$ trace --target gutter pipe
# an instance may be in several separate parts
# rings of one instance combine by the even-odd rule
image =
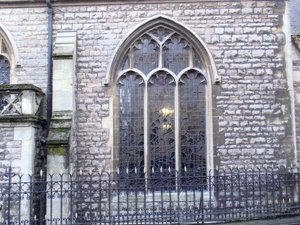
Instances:
[[[46,96],[47,100],[46,105],[46,123],[44,124],[43,125],[39,139],[41,146],[41,154],[40,152],[41,166],[42,170],[46,171],[46,167],[45,169],[47,158],[47,149],[46,145],[47,139],[49,132],[50,125],[52,114],[52,91],[53,87],[52,83],[53,79],[53,73],[52,54],[52,50],[53,52],[52,45],[53,45],[52,40],[53,31],[52,27],[53,23],[53,9],[51,4],[51,0],[46,0],[46,2],[48,10],[48,57],[47,68],[48,74],[47,85]]]
[[[46,92],[47,98],[47,133],[48,133],[50,125],[50,121],[52,116],[52,99],[53,83],[52,85],[53,79],[53,72],[52,55],[53,49],[52,45],[53,45],[52,39],[53,31],[53,10],[51,2],[51,0],[46,0],[46,2],[48,10],[48,77],[47,94]]]

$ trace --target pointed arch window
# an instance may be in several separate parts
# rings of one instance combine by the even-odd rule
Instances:
[[[160,25],[149,29],[133,41],[129,46],[119,66],[119,74],[117,80],[117,108],[119,112],[116,121],[116,133],[119,157],[118,166],[121,182],[125,186],[135,184],[141,184],[154,187],[157,181],[169,177],[177,171],[196,177],[206,177],[206,79],[202,70],[202,62],[192,43],[182,34],[164,25]],[[176,182],[171,179],[166,179],[166,186]],[[181,183],[185,182],[184,178]]]
[[[9,59],[9,54],[7,46],[3,38],[0,35],[0,84],[9,84],[10,82],[10,69],[11,67]]]

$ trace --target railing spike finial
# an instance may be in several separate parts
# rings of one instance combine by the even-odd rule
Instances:
[[[160,168],[160,171],[162,174],[163,170],[162,165]]]
[[[137,167],[135,165],[134,171],[136,175],[137,173]]]
[[[126,171],[126,173],[129,174],[129,168],[127,166]]]
[[[80,175],[82,175],[82,169],[80,167],[79,174]]]
[[[152,167],[151,170],[152,173],[154,173],[154,167]]]
[[[40,177],[44,176],[43,175],[43,170],[41,168],[40,173]]]

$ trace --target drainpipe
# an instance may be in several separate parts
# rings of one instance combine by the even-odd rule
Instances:
[[[52,54],[52,33],[53,33],[52,29],[53,13],[53,9],[51,4],[51,0],[46,0],[46,2],[48,10],[48,63],[47,61],[48,69],[47,67],[48,73],[48,77],[47,84],[48,82],[46,93],[47,103],[46,108],[47,112],[46,119],[46,124],[44,124],[40,132],[39,139],[41,145],[40,160],[42,170],[44,171],[46,170],[47,152],[46,142],[49,131],[51,118],[52,116],[52,79],[53,75]]]
[[[47,96],[47,133],[48,133],[50,125],[50,122],[52,114],[52,92],[53,86],[52,88],[53,74],[52,55],[52,51],[53,51],[52,47],[53,43],[52,44],[53,24],[53,10],[51,2],[51,0],[46,0],[46,2],[48,10],[48,76]]]

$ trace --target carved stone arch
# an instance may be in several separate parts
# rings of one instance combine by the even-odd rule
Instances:
[[[16,45],[13,38],[11,34],[6,27],[2,24],[0,24],[0,56],[2,57],[1,64],[2,72],[1,74],[3,83],[7,84],[12,83],[16,83],[15,70],[15,68],[21,66],[19,56]],[[6,72],[5,68],[9,68]]]
[[[21,66],[21,64],[18,52],[17,47],[13,38],[13,37],[7,28],[2,24],[0,24],[0,36],[4,41],[7,47],[8,53],[8,58],[10,61],[11,67],[14,68],[20,66]]]
[[[118,74],[118,67],[127,54],[127,50],[134,40],[135,41],[142,34],[159,25],[171,28],[174,31],[187,39],[195,49],[195,50],[199,55],[203,64],[203,69],[208,80],[208,83],[213,84],[213,83],[218,84],[222,79],[218,76],[216,67],[212,56],[208,48],[204,42],[197,34],[187,27],[179,22],[169,17],[163,15],[159,15],[149,19],[136,27],[126,36],[122,40],[114,51],[113,56],[110,62],[108,72],[106,76],[105,84],[108,85],[115,81],[115,75]]]
[[[119,169],[120,145],[120,141],[121,137],[126,137],[126,135],[120,135],[118,130],[125,130],[121,125],[121,119],[119,100],[126,103],[127,99],[120,100],[120,95],[118,95],[119,79],[127,71],[136,72],[141,75],[145,75],[145,90],[125,90],[129,93],[137,93],[141,98],[135,99],[135,102],[139,102],[141,111],[143,110],[143,126],[133,131],[136,132],[140,130],[143,135],[143,139],[139,140],[145,147],[145,157],[151,150],[150,135],[150,127],[151,113],[149,109],[154,107],[147,106],[152,104],[149,99],[151,99],[151,85],[148,80],[157,72],[163,71],[171,74],[175,81],[174,90],[174,104],[169,111],[174,113],[172,120],[177,121],[173,124],[171,123],[170,127],[174,127],[173,131],[175,142],[175,168],[178,170],[182,169],[180,158],[180,129],[179,102],[180,100],[178,83],[184,73],[189,73],[192,71],[201,74],[199,83],[205,85],[202,90],[204,102],[201,113],[204,115],[202,121],[205,127],[204,133],[206,141],[203,148],[205,152],[203,156],[206,160],[205,165],[207,173],[214,168],[213,125],[212,108],[213,110],[212,87],[212,83],[219,83],[220,79],[217,74],[215,65],[212,56],[204,42],[191,30],[180,23],[172,19],[165,16],[157,16],[146,21],[138,26],[123,39],[117,47],[113,55],[106,78],[106,85],[109,86],[108,90],[110,98],[110,110],[109,117],[104,119],[104,126],[110,129],[110,139],[108,145],[112,146],[112,159],[110,167],[114,169]],[[158,42],[161,48],[160,53],[162,56],[162,48],[168,39],[176,34],[186,40],[190,48],[189,55],[190,62],[186,68],[180,68],[181,72],[178,73],[165,68],[162,61],[156,69],[148,70],[146,74],[141,74],[141,71],[132,66],[129,59],[131,55],[130,50],[136,41],[141,39],[144,34],[148,34]],[[162,26],[166,31],[171,30],[170,34],[163,34],[161,40],[153,30]],[[145,166],[145,171],[148,171],[152,165],[150,160],[146,166],[147,162],[146,157],[143,161],[143,166]],[[192,57],[197,54],[199,63]],[[135,154],[139,155],[142,150],[136,150]],[[128,167],[133,168],[131,161]],[[205,78],[205,83],[202,82],[202,78]],[[140,82],[138,82],[136,87],[140,86]],[[140,103],[143,98],[145,103]],[[136,156],[136,161],[141,160]],[[133,136],[140,137],[138,134]],[[201,137],[195,137],[200,139]]]

